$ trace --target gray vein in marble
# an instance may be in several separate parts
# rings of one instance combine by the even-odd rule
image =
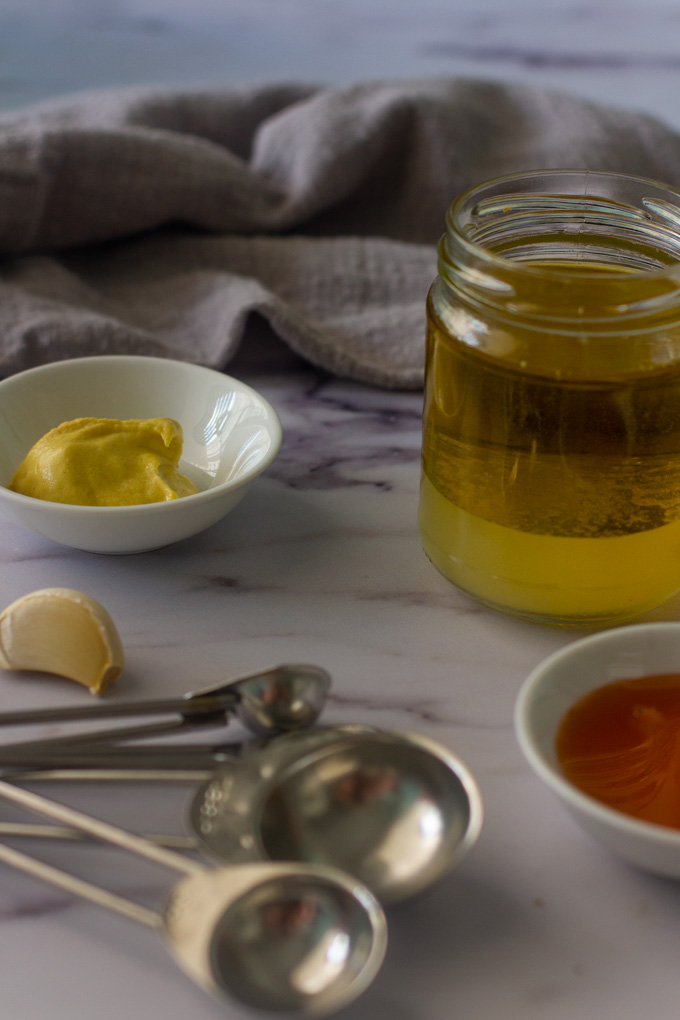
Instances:
[[[80,555],[84,557],[92,554],[80,553],[69,548],[57,545],[40,538],[36,539],[41,543],[39,547],[26,550],[15,549],[11,550],[4,546],[2,552],[2,561],[7,564],[13,563],[18,564],[22,563],[41,562],[56,560],[72,561],[73,557]],[[17,527],[17,535],[26,536],[22,529]],[[35,536],[30,537],[35,541]],[[7,524],[3,520],[1,524]]]
[[[73,905],[74,899],[65,895],[54,894],[42,897],[38,900],[21,900],[11,904],[0,904],[0,923],[9,921],[60,914],[69,909]]]
[[[490,730],[508,729],[508,723],[495,723],[488,720],[471,719],[442,711],[442,701],[434,699],[411,700],[402,700],[391,696],[384,698],[362,695],[340,695],[332,690],[327,699],[329,704],[343,708],[360,709],[365,712],[397,711],[411,717],[417,718],[423,722],[463,727],[467,729]]]
[[[222,591],[237,595],[246,594],[254,594],[264,592],[279,592],[287,590],[284,584],[267,584],[251,583],[240,577],[215,574],[213,575],[205,575],[196,579],[188,588],[186,592]]]
[[[332,388],[328,379],[318,377],[303,393],[290,393],[283,407],[278,407],[283,423],[283,443],[277,458],[268,470],[268,475],[292,488],[333,490],[342,487],[366,487],[387,491],[392,490],[393,482],[385,477],[375,477],[375,467],[386,468],[418,462],[420,455],[421,397],[413,398],[406,407],[404,402],[376,401],[374,392],[369,389],[350,395]],[[373,472],[368,478],[363,472]]]
[[[600,52],[556,51],[549,49],[530,49],[501,45],[480,46],[460,44],[456,42],[438,41],[424,44],[421,48],[423,55],[431,57],[447,57],[458,60],[498,64],[513,64],[528,68],[584,70],[633,70],[637,69],[654,70],[676,70],[680,68],[680,54],[648,54]]]
[[[75,895],[70,895],[56,891],[40,895],[39,899],[26,898],[20,899],[13,903],[0,904],[0,923],[61,914],[82,903],[82,899]],[[121,888],[117,893],[136,902],[157,902],[167,893],[167,887],[157,887],[145,886],[141,887]]]
[[[148,631],[145,631],[136,636],[126,630],[125,639],[125,645],[129,650],[134,649],[159,649],[166,650],[174,648],[181,649],[187,649],[187,641],[183,636],[173,640],[171,636],[164,636],[158,640],[149,637]],[[120,687],[120,680],[116,686]]]
[[[418,590],[396,591],[358,592],[356,596],[357,600],[366,602],[397,603],[405,606],[422,607],[434,609],[451,609],[455,602],[456,616],[471,615],[483,615],[489,611],[484,606],[451,587],[450,591],[444,592]]]

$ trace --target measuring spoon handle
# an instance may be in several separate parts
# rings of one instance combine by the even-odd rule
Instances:
[[[0,780],[0,797],[22,806],[68,826],[72,826],[102,841],[107,842],[187,875],[203,872],[204,868],[180,854],[160,846],[109,823],[92,817],[1,779]]]

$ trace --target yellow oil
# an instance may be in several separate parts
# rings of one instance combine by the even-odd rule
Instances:
[[[432,562],[446,577],[480,601],[532,619],[569,623],[624,620],[666,600],[680,588],[680,366],[673,359],[666,366],[641,354],[637,365],[630,345],[618,366],[614,355],[610,373],[591,378],[583,362],[573,374],[566,357],[563,372],[537,374],[521,363],[491,357],[446,331],[430,305],[428,311],[428,343],[419,526],[423,545]],[[559,340],[547,337],[543,343],[553,345],[559,363]]]
[[[490,606],[538,620],[552,620],[572,623],[622,620],[656,606],[680,588],[680,520],[657,529],[620,536],[585,538],[535,534],[497,524],[463,510],[441,495],[425,474],[421,486],[420,521],[421,540],[426,553],[440,572],[464,591]]]

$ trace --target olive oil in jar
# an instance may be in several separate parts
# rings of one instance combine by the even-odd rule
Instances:
[[[450,266],[450,251],[440,249],[440,276],[429,297],[422,473],[419,524],[424,549],[436,567],[462,589],[487,604],[541,621],[583,623],[624,619],[660,603],[680,588],[680,297],[674,275],[680,262],[670,240],[659,241],[643,221],[637,235],[627,222],[619,259],[615,231],[603,230],[600,222],[575,245],[568,229],[533,230],[525,198],[516,204],[523,222],[493,248],[490,265]],[[610,223],[620,214],[615,206]]]

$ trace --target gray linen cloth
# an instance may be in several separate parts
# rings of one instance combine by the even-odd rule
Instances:
[[[243,340],[250,316],[260,315],[293,350],[326,371],[386,387],[417,388],[422,385],[425,296],[436,271],[436,247],[448,205],[462,189],[504,172],[565,166],[633,172],[680,186],[680,136],[656,120],[553,92],[455,78],[361,83],[342,87],[270,85],[187,91],[140,89],[83,94],[0,116],[0,375],[48,361],[97,353],[133,353],[174,357],[224,369]]]

